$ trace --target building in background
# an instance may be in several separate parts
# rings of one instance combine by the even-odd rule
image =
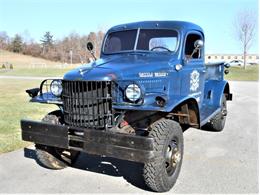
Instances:
[[[239,60],[243,61],[243,55],[241,54],[206,54],[205,59],[206,62],[211,62],[222,61],[229,62],[235,60]],[[247,57],[247,63],[250,64],[259,64],[259,55],[257,54],[248,54]]]

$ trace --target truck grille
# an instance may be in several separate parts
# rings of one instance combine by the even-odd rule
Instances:
[[[112,100],[112,83],[109,81],[71,81],[63,80],[63,89],[62,98],[64,106],[64,120],[66,124],[72,126],[77,127],[81,127],[99,129],[109,128],[113,126]]]

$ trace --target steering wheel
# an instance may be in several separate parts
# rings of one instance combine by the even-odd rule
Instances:
[[[156,49],[163,49],[169,51],[167,52],[171,52],[171,50],[165,47],[161,46],[157,46],[150,49],[150,51],[152,51]]]

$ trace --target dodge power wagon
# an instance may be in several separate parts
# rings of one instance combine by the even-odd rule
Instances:
[[[177,21],[148,21],[119,25],[111,28],[106,34],[103,41],[100,58],[88,64],[83,65],[66,73],[62,79],[44,80],[39,87],[27,90],[32,102],[58,105],[58,109],[46,115],[42,121],[21,120],[22,139],[35,143],[37,159],[43,166],[54,169],[60,169],[72,164],[80,152],[138,162],[143,165],[143,177],[146,184],[151,190],[159,192],[169,191],[176,182],[180,171],[183,158],[183,132],[189,128],[213,131],[223,131],[227,114],[226,101],[232,100],[229,83],[224,80],[224,74],[228,72],[228,65],[223,62],[217,63],[205,64],[204,57],[204,34],[202,28],[192,23]],[[94,45],[89,42],[86,47],[94,57]]]

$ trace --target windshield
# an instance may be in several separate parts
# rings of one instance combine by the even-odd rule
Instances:
[[[125,51],[131,51],[138,50],[145,51],[168,52],[175,52],[177,48],[177,33],[175,30],[161,29],[140,29],[139,34],[137,29],[133,30],[129,30],[114,32],[111,33],[107,36],[106,41],[104,45],[104,53],[108,54],[124,52]]]

